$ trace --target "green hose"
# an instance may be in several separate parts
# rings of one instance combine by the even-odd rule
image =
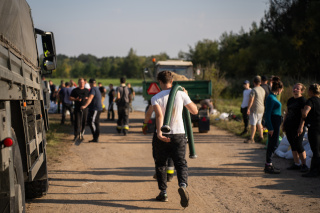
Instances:
[[[170,124],[172,115],[172,111],[176,94],[179,90],[183,91],[182,87],[176,83],[175,82],[170,92],[168,100],[165,114],[164,119],[163,126],[161,127],[161,131],[165,133],[167,133],[171,131]],[[197,156],[195,151],[194,140],[191,122],[190,114],[187,108],[185,107],[184,106],[183,113],[183,119],[186,135],[188,140],[189,148],[189,158],[195,159]]]

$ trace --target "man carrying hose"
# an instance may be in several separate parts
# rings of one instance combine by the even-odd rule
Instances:
[[[175,98],[173,107],[170,125],[170,132],[166,133],[162,133],[161,128],[163,124],[170,91],[172,87],[173,79],[173,74],[169,71],[163,71],[158,74],[157,79],[159,82],[162,91],[152,97],[151,102],[156,115],[156,125],[157,131],[154,135],[153,142],[153,155],[155,163],[158,186],[161,191],[159,195],[155,199],[165,202],[169,200],[166,192],[167,184],[166,163],[168,158],[172,157],[177,173],[179,187],[178,191],[181,198],[181,207],[187,207],[189,203],[189,196],[186,188],[187,188],[188,171],[187,162],[185,158],[187,141],[185,136],[185,132],[182,114],[184,105],[192,114],[197,114],[198,112],[196,105],[191,100],[186,90],[178,91]]]

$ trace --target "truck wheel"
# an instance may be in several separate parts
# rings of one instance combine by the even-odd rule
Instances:
[[[48,183],[47,164],[46,153],[45,155],[45,159],[42,165],[39,170],[38,174],[36,176],[35,181],[25,183],[25,188],[26,198],[29,199],[38,198],[43,196],[47,194],[49,185]],[[38,179],[39,177],[39,173],[43,173],[42,175],[44,174],[43,178]]]
[[[14,208],[14,212],[25,212],[25,198],[24,181],[24,177],[22,164],[21,155],[17,139],[14,131],[12,128],[12,137],[14,142],[13,145],[13,154],[14,180],[15,193],[14,202],[14,207],[10,206],[10,208]]]

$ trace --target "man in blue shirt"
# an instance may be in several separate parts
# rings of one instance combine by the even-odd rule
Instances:
[[[100,131],[100,127],[99,122],[100,118],[100,114],[102,110],[101,97],[101,92],[100,92],[98,87],[97,87],[95,79],[90,79],[89,82],[91,88],[89,93],[89,97],[85,105],[80,107],[82,110],[88,107],[89,110],[88,115],[88,123],[92,133],[93,137],[94,138],[88,142],[98,142]]]
[[[71,125],[73,125],[73,102],[69,100],[69,98],[73,89],[69,87],[69,82],[66,82],[65,85],[65,87],[61,88],[60,92],[59,93],[59,98],[62,102],[62,117],[61,124],[64,124],[65,120],[66,109],[67,110],[68,110],[70,114],[70,117]]]

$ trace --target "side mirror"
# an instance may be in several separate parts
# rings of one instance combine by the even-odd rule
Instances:
[[[54,34],[51,32],[46,32],[39,29],[35,29],[36,34],[37,34],[41,35],[43,51],[44,56],[42,65],[44,70],[45,71],[50,71],[45,73],[46,74],[50,74],[52,70],[56,69],[56,52],[55,47]]]
[[[44,32],[46,33],[41,35],[42,39],[43,50],[44,56],[43,62],[43,66],[46,71],[51,71],[55,69],[56,69],[56,54],[54,38],[54,34],[51,32]]]
[[[145,74],[149,73],[149,69],[147,68],[145,68],[144,71]]]

